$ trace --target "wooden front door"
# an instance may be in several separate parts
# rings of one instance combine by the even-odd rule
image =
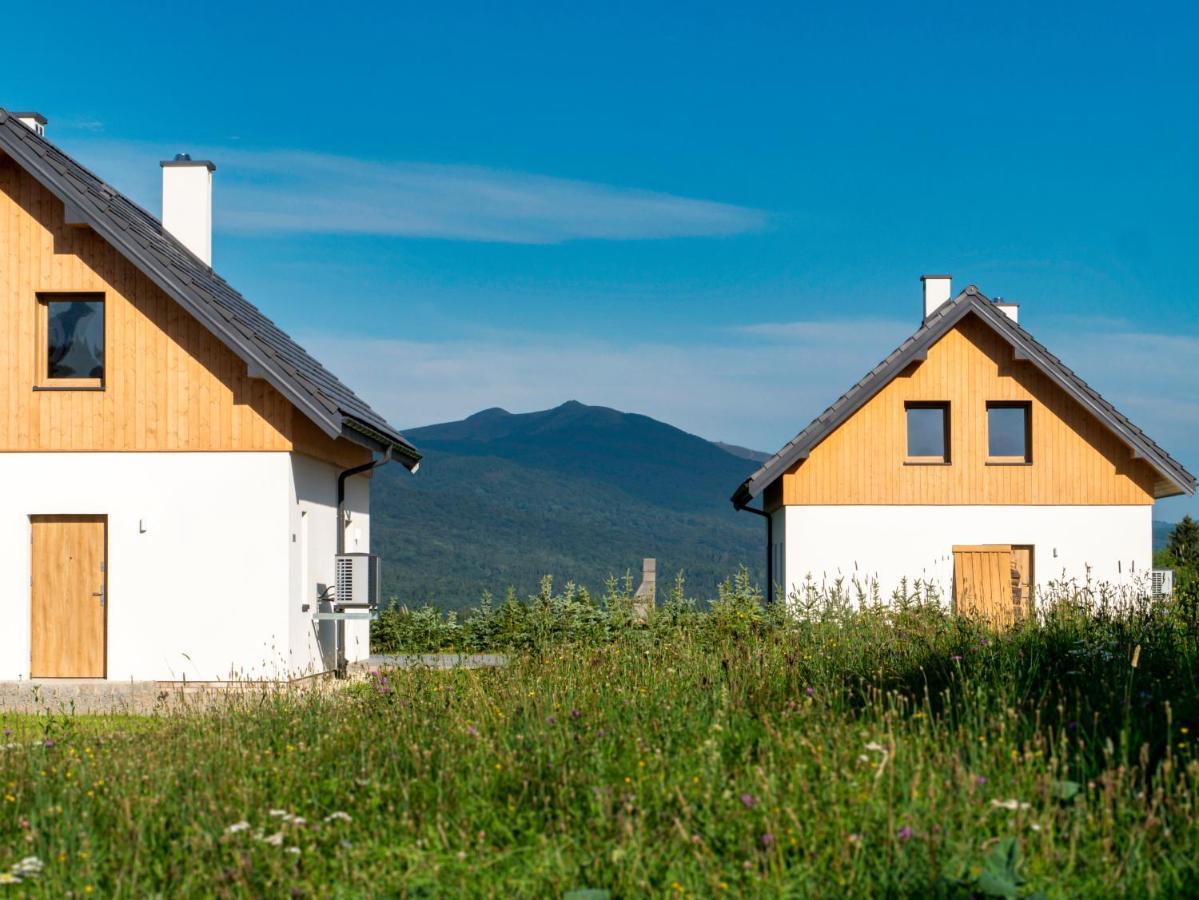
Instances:
[[[32,543],[31,614],[31,677],[106,677],[106,613],[107,601],[106,572],[106,516],[49,515],[31,517]]]

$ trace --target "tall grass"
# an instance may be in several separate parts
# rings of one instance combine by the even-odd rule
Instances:
[[[829,896],[1179,896],[1199,879],[1197,631],[1177,609],[1160,603],[1096,610],[1063,602],[1014,630],[997,634],[918,598],[889,608],[828,603],[796,617],[765,609],[745,582],[732,584],[707,613],[694,612],[677,597],[642,626],[594,603],[593,614],[522,621],[516,635],[508,666],[488,671],[388,670],[347,689],[269,692],[231,699],[211,710],[112,723],[52,715],[6,719],[8,749],[0,754],[0,870],[33,855],[45,867],[14,888],[48,896],[176,894],[231,896],[559,896],[582,888],[605,889],[615,896],[671,895]]]

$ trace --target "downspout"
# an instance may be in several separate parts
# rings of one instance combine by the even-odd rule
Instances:
[[[392,457],[393,447],[388,444],[379,458],[363,464],[341,471],[338,476],[337,487],[337,555],[345,554],[345,532],[346,528],[345,507],[346,483],[349,478],[372,470],[389,462]],[[345,620],[337,620],[335,624],[336,639],[335,644],[336,661],[335,666],[335,677],[342,679],[346,678],[348,667],[345,650]],[[336,607],[336,596],[334,612],[345,612]]]
[[[746,511],[764,517],[767,525],[766,559],[767,603],[774,603],[773,556],[772,550],[773,544],[773,514],[745,505],[736,505],[735,508],[739,511]]]

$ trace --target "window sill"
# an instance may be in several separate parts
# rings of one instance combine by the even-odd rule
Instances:
[[[990,458],[985,461],[985,465],[990,466],[1031,466],[1031,460],[1017,457],[1011,458]]]
[[[61,384],[42,384],[33,386],[33,391],[41,392],[80,391],[101,392],[105,390],[103,382],[98,379],[80,379]]]
[[[948,466],[952,465],[951,461],[940,458],[906,458],[902,464],[906,466]]]

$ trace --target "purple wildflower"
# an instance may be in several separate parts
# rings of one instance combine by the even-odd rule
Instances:
[[[773,833],[767,832],[762,835],[761,840],[763,847],[769,847],[774,844],[775,840]]]
[[[467,725],[466,731],[469,736],[473,737],[477,737],[478,733],[477,729],[472,725]]]
[[[745,807],[751,809],[757,805],[758,799],[752,794],[747,792],[740,795],[740,800]]]
[[[551,715],[546,718],[546,722],[551,725],[556,724],[557,720],[556,716]]]
[[[810,697],[814,695],[815,691],[813,687],[810,686],[806,688],[806,694]]]
[[[572,708],[570,715],[571,715],[571,718],[576,720],[580,718],[582,714],[581,711],[576,708]]]
[[[987,783],[987,779],[984,775],[979,775],[975,777],[975,784],[978,786],[982,786]]]
[[[897,836],[900,841],[908,841],[913,835],[913,829],[908,826],[904,826],[897,832]]]
[[[55,743],[52,739],[45,739],[42,745],[46,748],[50,748],[54,747]]]
[[[961,662],[963,658],[961,654],[956,654],[951,657],[953,661],[957,662]]]
[[[603,737],[605,733],[604,729],[603,728],[599,728],[596,732],[596,736],[599,737]]]

